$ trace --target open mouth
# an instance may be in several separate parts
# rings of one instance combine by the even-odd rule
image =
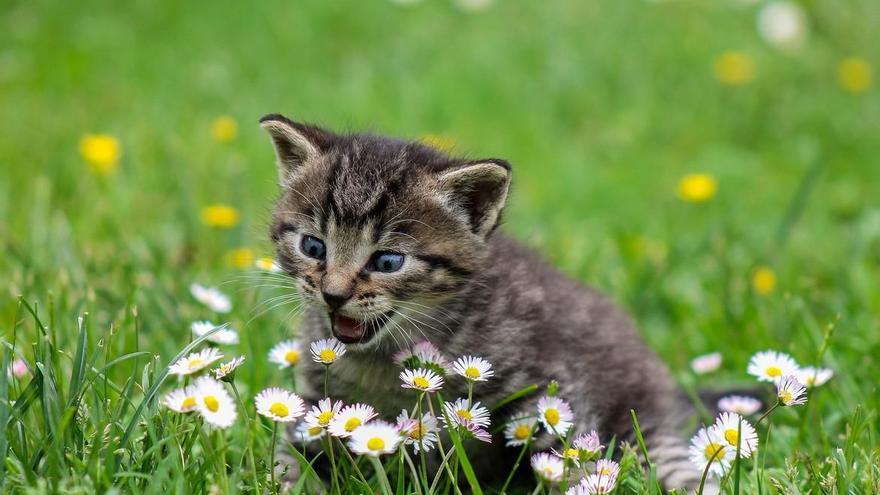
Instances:
[[[369,342],[378,331],[390,318],[391,311],[369,320],[360,320],[352,318],[336,313],[331,313],[328,315],[331,323],[331,329],[333,336],[343,343],[348,344],[365,343]]]

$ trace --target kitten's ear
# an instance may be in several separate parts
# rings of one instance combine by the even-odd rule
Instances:
[[[508,162],[498,159],[488,159],[463,163],[445,170],[438,176],[442,196],[455,207],[464,211],[467,215],[473,232],[485,238],[496,226],[507,197],[511,176],[511,168]]]
[[[304,164],[319,157],[330,146],[332,139],[331,133],[315,126],[294,122],[279,114],[271,114],[260,118],[260,124],[269,134],[272,138],[276,154],[280,183],[282,184]]]

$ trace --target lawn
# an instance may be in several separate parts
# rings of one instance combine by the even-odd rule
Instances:
[[[3,369],[19,357],[28,364],[22,375],[0,372],[0,492],[147,493],[266,490],[272,423],[255,417],[253,396],[268,386],[289,387],[292,373],[267,361],[270,348],[298,332],[289,305],[274,305],[270,298],[284,293],[254,263],[270,253],[267,217],[277,190],[273,151],[257,120],[272,111],[339,130],[370,130],[434,143],[471,157],[505,157],[514,167],[514,185],[503,229],[537,249],[563,271],[608,293],[633,313],[643,334],[689,391],[756,384],[745,371],[751,355],[767,348],[789,353],[801,364],[833,368],[833,380],[810,390],[807,405],[777,410],[759,429],[762,447],[753,458],[740,463],[740,493],[879,493],[880,485],[878,428],[880,328],[880,94],[878,88],[880,4],[873,0],[803,0],[800,4],[802,37],[779,44],[756,27],[766,1],[578,1],[413,2],[240,2],[106,1],[62,2],[8,2],[0,11],[0,222],[0,332]],[[160,405],[177,380],[166,369],[191,340],[190,323],[201,318],[231,325],[242,336],[239,345],[222,347],[226,356],[247,356],[234,381],[247,406],[228,430],[205,430],[194,414],[180,415]],[[625,450],[618,494],[656,491],[637,447]],[[230,314],[216,314],[189,295],[193,282],[218,287],[233,300]],[[342,491],[382,493],[371,463],[361,460],[367,489],[349,466]],[[416,477],[398,475],[399,454],[385,459],[397,494],[422,492]],[[724,358],[719,370],[705,375],[692,372],[690,359],[717,350]],[[443,478],[436,491],[454,494],[458,484]],[[535,482],[513,490],[532,492]]]

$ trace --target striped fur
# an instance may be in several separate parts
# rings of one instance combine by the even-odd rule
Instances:
[[[577,416],[576,430],[598,429],[602,438],[632,439],[631,408],[638,413],[652,457],[666,487],[696,488],[700,474],[687,460],[687,445],[679,435],[690,412],[682,412],[681,396],[663,364],[642,341],[627,315],[605,297],[559,273],[528,249],[496,231],[510,181],[510,165],[498,159],[472,161],[455,158],[422,144],[363,134],[338,135],[272,114],[261,121],[275,142],[282,193],[274,213],[271,233],[283,268],[295,282],[308,308],[300,330],[303,340],[323,338],[331,334],[329,309],[321,292],[344,290],[349,299],[338,311],[370,326],[362,341],[349,346],[347,357],[332,367],[331,395],[349,402],[363,400],[377,407],[384,417],[394,417],[402,408],[412,408],[412,394],[401,393],[396,368],[389,358],[396,350],[427,338],[449,355],[481,354],[495,365],[495,378],[475,388],[476,399],[490,405],[526,386],[559,380],[561,396],[570,401]],[[513,454],[497,440],[481,455],[473,455],[485,480],[508,471],[498,466]],[[298,389],[313,403],[322,396],[323,367],[305,362]],[[377,250],[399,252],[407,257],[399,273],[377,273],[369,269],[370,258]],[[326,260],[310,259],[299,246],[305,234],[320,238],[327,246]],[[529,397],[506,407],[493,418],[496,423],[511,413],[534,410],[538,397]],[[448,398],[466,394],[462,382],[451,378],[443,390]],[[537,446],[549,448],[551,439],[542,437]]]

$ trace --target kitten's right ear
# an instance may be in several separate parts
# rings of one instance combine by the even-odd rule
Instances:
[[[329,147],[332,141],[332,134],[315,126],[294,122],[279,114],[270,114],[260,118],[260,124],[271,136],[275,149],[280,183],[284,184],[289,177],[297,173],[304,164],[321,156]]]

